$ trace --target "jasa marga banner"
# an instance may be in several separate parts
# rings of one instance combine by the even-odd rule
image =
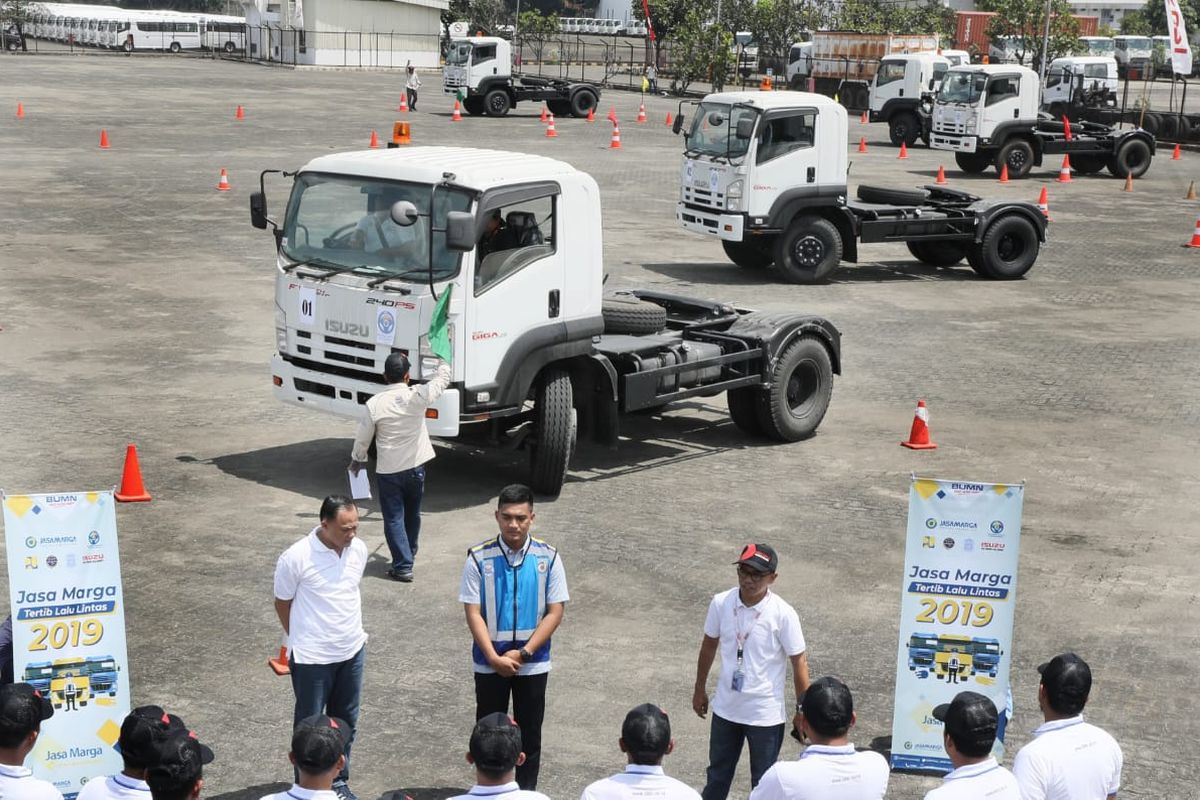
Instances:
[[[1005,720],[1009,682],[1021,520],[1024,485],[913,478],[910,494],[897,663],[891,763],[893,768],[950,771],[951,765],[943,745],[942,723],[931,716],[934,706],[950,702],[959,691],[970,690],[990,696]],[[1004,746],[998,737],[993,753],[1001,758]]]
[[[14,678],[29,683],[51,699],[55,714],[43,724],[37,745],[26,763],[36,776],[53,783],[70,800],[89,779],[121,771],[122,761],[115,746],[130,703],[124,610],[114,504],[112,492],[84,492],[78,493],[4,496],[3,511],[13,625]]]

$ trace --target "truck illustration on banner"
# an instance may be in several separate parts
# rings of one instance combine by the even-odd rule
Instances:
[[[931,674],[938,680],[945,680],[949,683],[962,683],[973,677],[980,683],[991,683],[998,674],[1000,658],[1003,654],[998,640],[954,634],[918,633],[910,634],[908,649],[908,668],[920,679],[928,678]]]

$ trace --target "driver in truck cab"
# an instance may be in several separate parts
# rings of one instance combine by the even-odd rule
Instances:
[[[369,210],[357,223],[349,241],[351,247],[396,260],[409,258],[422,259],[427,258],[428,246],[425,236],[425,227],[418,222],[407,226],[397,225],[391,218],[391,209],[394,203],[405,200],[413,201],[404,190],[391,189],[368,197]]]

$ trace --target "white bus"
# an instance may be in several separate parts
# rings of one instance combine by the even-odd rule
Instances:
[[[120,21],[117,26],[116,39],[127,53],[136,50],[167,50],[173,53],[178,53],[186,49],[197,50],[201,48],[200,25],[197,17],[185,15],[175,16],[140,16]]]
[[[229,53],[245,50],[246,32],[245,19],[240,17],[211,15],[200,18],[201,34],[201,46],[208,50],[219,50]]]

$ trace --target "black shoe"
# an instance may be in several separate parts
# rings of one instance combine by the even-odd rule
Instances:
[[[337,780],[333,783],[332,787],[333,791],[337,794],[340,800],[358,800],[357,796],[351,791],[346,781]]]
[[[413,582],[414,577],[412,572],[400,572],[393,568],[387,571],[387,576],[392,579],[399,582],[409,583]]]

